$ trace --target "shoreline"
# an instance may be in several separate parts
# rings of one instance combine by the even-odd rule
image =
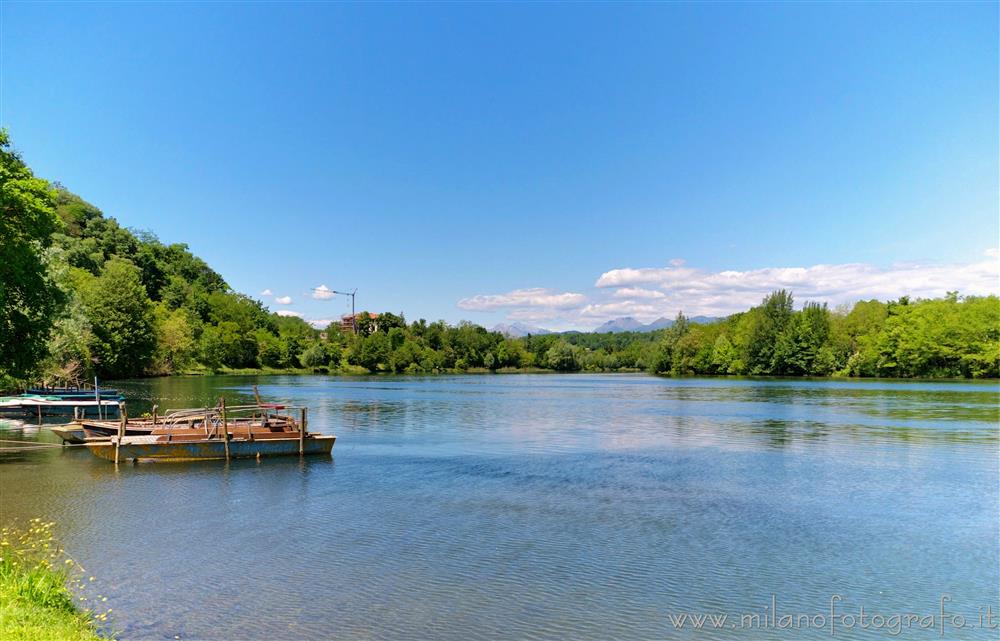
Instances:
[[[132,380],[146,380],[162,378],[196,378],[218,376],[250,377],[255,376],[325,376],[338,378],[377,377],[412,378],[447,376],[523,375],[527,374],[542,375],[645,375],[656,378],[678,380],[738,380],[761,381],[834,381],[841,382],[856,381],[879,382],[927,382],[1000,383],[1000,378],[942,377],[872,377],[850,376],[794,376],[707,374],[675,375],[663,373],[655,373],[639,369],[558,371],[544,368],[503,368],[492,370],[485,368],[470,368],[463,370],[447,370],[427,372],[371,372],[362,368],[340,369],[325,371],[302,368],[288,369],[263,368],[259,369],[246,368],[213,372],[187,372],[172,374],[108,380],[109,384]]]
[[[206,378],[216,376],[251,377],[290,376],[324,376],[336,378],[380,377],[413,378],[445,376],[566,375],[645,375],[656,378],[676,380],[711,380],[784,381],[881,382],[1000,383],[1000,378],[946,377],[871,377],[849,376],[798,376],[705,374],[677,375],[665,373],[656,373],[639,369],[558,371],[544,368],[501,368],[492,370],[485,368],[469,368],[462,370],[448,370],[425,372],[372,372],[363,368],[350,366],[346,369],[304,368],[283,369],[275,368],[249,368],[214,371],[193,371],[128,378],[108,379],[105,383],[112,385],[127,381],[178,378]],[[0,396],[14,396],[22,393],[21,389],[0,390]]]

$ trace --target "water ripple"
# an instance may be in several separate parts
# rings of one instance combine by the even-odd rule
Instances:
[[[339,435],[333,459],[279,459],[225,463],[137,465],[119,469],[76,449],[1,456],[4,522],[39,516],[56,520],[68,548],[98,579],[118,617],[123,639],[445,639],[827,639],[829,631],[677,630],[668,617],[687,612],[761,613],[774,594],[784,612],[826,613],[832,593],[844,594],[843,609],[861,604],[885,612],[935,612],[942,592],[972,618],[980,606],[998,608],[998,437],[995,384],[665,379],[642,376],[555,376],[182,378],[127,382],[120,385],[135,402],[177,407],[212,401],[223,393],[234,402],[249,401],[254,381],[266,398],[309,406],[311,428]],[[4,422],[3,439],[53,440],[35,426]],[[843,638],[883,639],[885,632],[854,630]],[[965,631],[961,638],[995,638],[985,630]]]

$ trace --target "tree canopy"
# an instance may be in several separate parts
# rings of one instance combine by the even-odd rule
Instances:
[[[52,236],[61,226],[54,210],[54,192],[46,181],[35,177],[12,147],[7,130],[0,130],[0,257],[0,377],[23,377],[31,372],[47,351],[47,341],[57,313],[64,301],[62,294],[51,278],[43,251],[52,244]]]

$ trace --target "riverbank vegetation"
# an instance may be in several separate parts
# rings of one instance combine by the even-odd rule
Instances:
[[[100,641],[96,626],[107,621],[110,609],[99,613],[80,609],[77,604],[87,598],[82,595],[84,582],[78,566],[57,548],[52,533],[52,524],[35,519],[23,531],[7,527],[0,530],[0,639],[7,641]],[[74,584],[81,588],[75,591],[70,588]]]
[[[358,339],[343,339],[335,354],[371,371],[422,372],[476,368],[536,368],[560,371],[645,371],[674,375],[720,375],[996,378],[1000,373],[1000,301],[995,296],[961,298],[954,292],[941,299],[911,301],[905,298],[890,302],[862,301],[849,308],[831,310],[821,304],[809,303],[795,311],[791,293],[781,290],[766,297],[759,306],[710,324],[694,324],[680,314],[672,326],[661,331],[638,333],[566,333],[511,339],[473,325],[450,326],[420,321],[406,325],[402,318],[387,314],[389,320],[366,326]]]
[[[754,308],[708,324],[696,324],[679,315],[671,328],[651,332],[569,333],[510,338],[470,323],[407,322],[401,313],[359,314],[358,333],[342,332],[337,322],[321,332],[301,319],[273,314],[259,301],[232,290],[221,276],[181,244],[164,244],[149,232],[129,230],[62,186],[36,178],[13,149],[5,131],[0,136],[2,215],[0,236],[0,389],[39,379],[52,383],[84,381],[95,375],[108,378],[214,372],[429,373],[459,371],[553,370],[558,371],[644,371],[674,375],[848,376],[883,377],[1000,377],[1000,300],[996,297],[962,297],[956,292],[931,300],[862,301],[849,308],[828,309],[825,304],[809,302],[796,311],[791,292],[776,291]]]

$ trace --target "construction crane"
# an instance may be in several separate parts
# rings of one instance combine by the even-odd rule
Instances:
[[[356,288],[350,292],[339,291],[326,288],[324,285],[319,288],[313,288],[312,291],[317,293],[348,296],[351,300],[351,320],[353,333],[357,334],[357,327],[355,307],[355,298],[357,290]]]

